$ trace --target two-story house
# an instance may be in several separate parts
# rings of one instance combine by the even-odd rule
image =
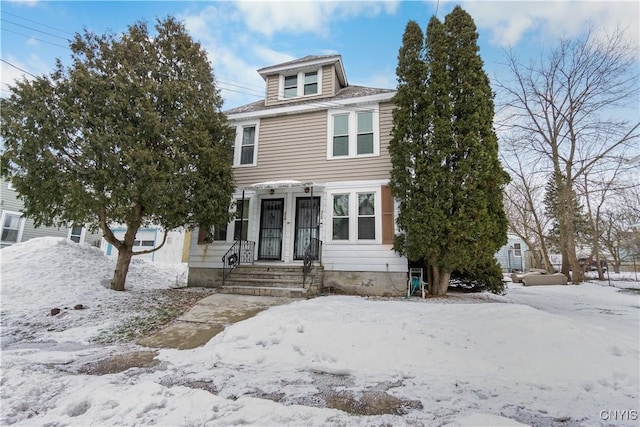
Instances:
[[[229,266],[253,264],[272,269],[289,267],[298,270],[303,269],[305,254],[310,254],[317,268],[323,268],[323,286],[355,294],[378,295],[402,295],[406,290],[408,262],[392,250],[397,209],[388,186],[391,163],[387,147],[390,140],[394,90],[349,85],[341,55],[310,56],[257,70],[266,82],[266,99],[226,111],[230,124],[236,128],[236,134],[233,169],[236,182],[236,219],[230,224],[200,231],[191,239],[189,261],[189,286],[220,286]],[[254,275],[254,282],[259,283],[261,279]]]

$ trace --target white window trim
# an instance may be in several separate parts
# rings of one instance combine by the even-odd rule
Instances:
[[[513,246],[513,251],[514,257],[519,258],[523,257],[522,256],[522,247],[521,243],[514,243]],[[516,248],[516,246],[517,245],[520,247]]]
[[[368,107],[360,107],[352,109],[342,109],[328,110],[327,119],[327,160],[331,160],[357,158],[376,157],[380,157],[380,140],[379,117],[379,104]],[[357,154],[357,113],[363,112],[372,111],[373,137],[373,153],[367,154]],[[334,122],[333,117],[336,115],[343,115],[349,113],[349,146],[348,155],[340,156],[333,156],[333,150]]]
[[[259,120],[248,121],[240,122],[236,123],[236,135],[234,148],[234,152],[233,167],[255,167],[257,163],[259,144]],[[255,136],[254,145],[253,162],[248,164],[240,164],[241,157],[241,153],[243,138],[243,130],[247,127],[255,127]]]
[[[297,73],[283,73],[279,75],[279,81],[278,100],[281,101],[292,100],[300,98],[310,97],[317,96],[322,94],[322,67],[311,69],[306,69],[302,71],[298,71]],[[317,72],[317,85],[318,89],[315,94],[304,95],[304,78],[306,73],[311,73],[313,72]],[[291,75],[297,75],[297,95],[294,97],[285,97],[284,93],[285,85],[284,87],[285,77],[293,76]]]
[[[83,225],[81,228],[80,239],[81,240],[77,243],[82,243],[85,241],[86,229]],[[73,226],[72,226],[68,228],[68,232],[67,239],[71,240]]]
[[[15,191],[15,187],[13,185],[10,181],[7,181],[7,189],[10,190]]]
[[[381,198],[381,191],[379,186],[377,187],[362,187],[354,189],[335,189],[327,192],[326,203],[329,204],[324,207],[329,214],[329,222],[330,226],[326,236],[328,243],[360,245],[382,244],[382,221]],[[375,239],[368,239],[358,240],[358,195],[363,193],[373,193],[375,200],[374,208],[375,210]],[[333,195],[349,194],[349,240],[333,240]]]
[[[22,212],[12,211],[2,211],[2,214],[0,218],[0,237],[4,229],[5,220],[7,215],[13,215],[19,217],[18,233],[17,235],[16,242],[8,241],[2,241],[1,243],[5,245],[9,245],[21,242],[24,228],[25,221]]]

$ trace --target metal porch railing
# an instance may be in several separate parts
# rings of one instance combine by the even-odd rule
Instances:
[[[222,284],[224,287],[224,282],[227,277],[235,267],[241,264],[254,264],[254,255],[255,241],[237,240],[231,247],[222,258],[223,268]]]
[[[316,238],[311,238],[310,242],[305,251],[303,262],[303,286],[306,282],[306,278],[311,271],[313,267],[313,261],[317,261],[321,262],[322,241]]]

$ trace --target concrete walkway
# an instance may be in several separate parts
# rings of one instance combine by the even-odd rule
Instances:
[[[148,347],[158,348],[192,349],[203,345],[231,324],[247,319],[272,306],[290,303],[299,300],[291,298],[265,297],[225,294],[213,294],[199,301],[188,311],[179,317],[172,323],[165,328],[148,337],[139,340],[138,344]]]

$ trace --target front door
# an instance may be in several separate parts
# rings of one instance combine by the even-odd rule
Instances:
[[[281,260],[282,250],[283,226],[283,219],[284,199],[267,199],[262,201],[261,209],[260,232],[258,254],[258,260]]]
[[[305,252],[308,248],[311,249],[313,259],[317,259],[318,229],[318,223],[320,203],[320,197],[315,197],[312,199],[308,197],[300,197],[296,199],[296,207],[295,228],[294,259],[299,260],[304,258]]]

